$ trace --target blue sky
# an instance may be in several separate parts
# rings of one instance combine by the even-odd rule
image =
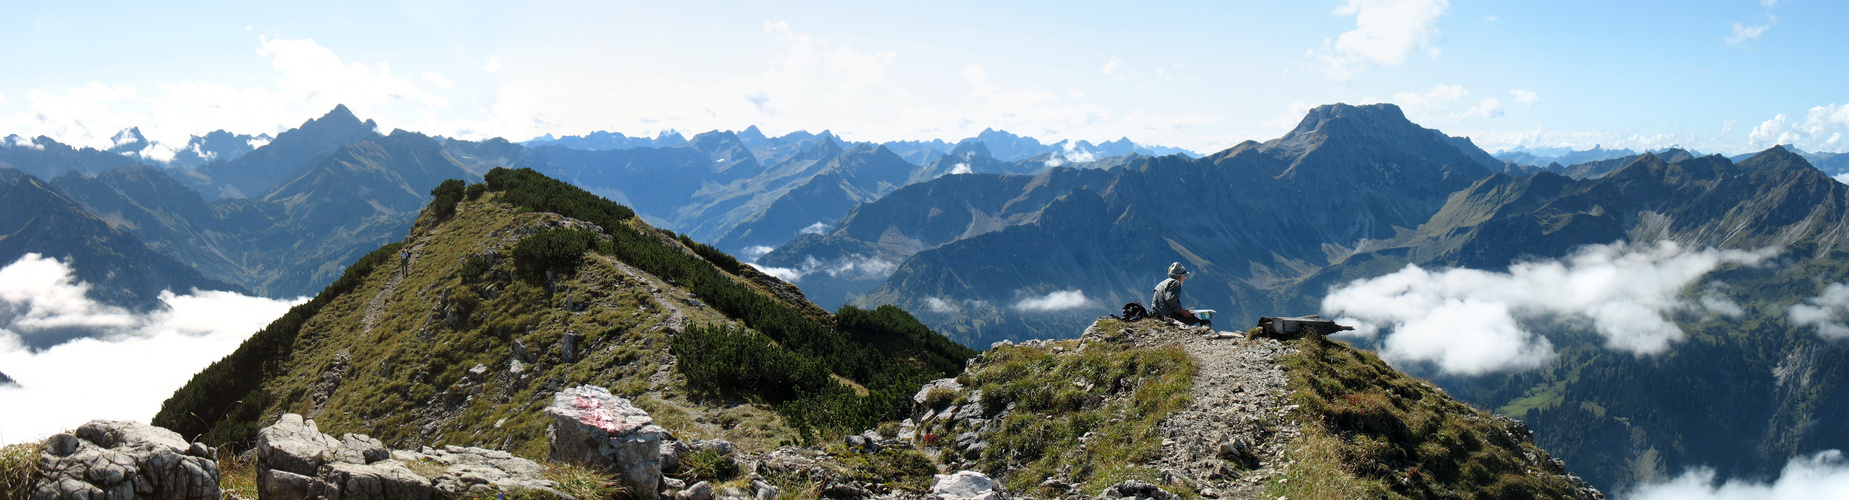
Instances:
[[[116,131],[132,126],[169,145],[220,127],[239,133],[275,133],[344,103],[384,126],[465,138],[560,135],[610,129],[632,135],[759,126],[769,133],[829,129],[852,140],[958,139],[990,126],[1044,139],[1132,140],[1212,152],[1248,139],[1265,140],[1286,132],[1311,105],[1394,101],[1423,125],[1474,138],[1489,151],[1520,146],[1690,147],[1706,152],[1738,153],[1785,142],[1812,151],[1849,151],[1849,33],[1849,3],[1818,0],[1654,2],[1448,2],[1441,0],[1344,0],[1288,2],[1176,2],[1153,6],[1098,2],[939,2],[908,4],[857,2],[627,2],[499,4],[455,2],[178,3],[128,2],[6,2],[0,32],[0,134],[47,135],[71,143],[106,147]]]

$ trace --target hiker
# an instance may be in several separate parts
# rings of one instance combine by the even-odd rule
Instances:
[[[1175,320],[1189,326],[1200,325],[1211,326],[1211,322],[1199,319],[1189,310],[1181,307],[1180,300],[1183,285],[1187,279],[1189,272],[1178,261],[1169,265],[1168,274],[1169,278],[1156,285],[1150,302],[1149,313],[1152,317],[1165,318]]]
[[[403,272],[408,273],[409,262],[410,256],[408,249],[404,250],[401,250],[401,260],[400,271]]]

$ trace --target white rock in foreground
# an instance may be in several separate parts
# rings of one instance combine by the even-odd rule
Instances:
[[[936,480],[932,487],[932,496],[941,500],[998,500],[1004,497],[1003,489],[1001,484],[982,473],[973,471],[961,471],[948,475],[936,475]]]
[[[618,481],[628,492],[659,492],[662,477],[660,449],[662,441],[668,438],[668,431],[656,425],[648,414],[624,398],[614,396],[605,388],[587,385],[559,391],[545,413],[552,419],[547,431],[551,459],[581,464],[616,471]]]

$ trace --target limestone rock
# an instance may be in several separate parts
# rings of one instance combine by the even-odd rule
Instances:
[[[632,492],[659,492],[661,476],[660,445],[667,437],[667,431],[655,424],[649,415],[626,399],[612,395],[607,389],[586,385],[563,390],[555,394],[554,401],[545,411],[552,421],[547,432],[550,448],[550,456],[553,460],[583,464],[615,471],[620,485]]]
[[[256,449],[259,498],[266,500],[293,500],[310,498],[342,500],[429,499],[433,492],[430,480],[416,474],[398,460],[377,440],[364,435],[346,434],[339,440],[320,432],[314,422],[296,414],[284,414],[277,423],[259,430]]]
[[[944,389],[956,391],[960,391],[965,387],[954,378],[944,378],[931,381],[922,386],[918,392],[914,395],[913,400],[916,405],[924,405],[929,392],[934,389]]]
[[[152,499],[171,500],[220,499],[222,494],[218,485],[220,477],[215,458],[209,449],[198,443],[188,443],[173,431],[134,422],[96,420],[85,424],[73,432],[57,434],[47,439],[40,454],[39,471],[31,498],[35,500],[76,499]]]
[[[1003,486],[983,473],[965,470],[948,475],[937,475],[931,491],[932,496],[940,500],[998,500],[1005,497]]]
[[[1127,498],[1165,500],[1180,500],[1180,496],[1162,489],[1158,486],[1134,480],[1127,480],[1103,490],[1097,498],[1102,499],[1112,499]]]

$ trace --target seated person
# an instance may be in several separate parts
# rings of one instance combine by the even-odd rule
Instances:
[[[1182,291],[1182,286],[1190,273],[1178,261],[1169,266],[1168,274],[1169,278],[1156,285],[1149,307],[1149,314],[1154,317],[1172,319],[1187,325],[1204,325],[1210,327],[1212,322],[1198,319],[1190,310],[1181,307],[1179,299]]]

